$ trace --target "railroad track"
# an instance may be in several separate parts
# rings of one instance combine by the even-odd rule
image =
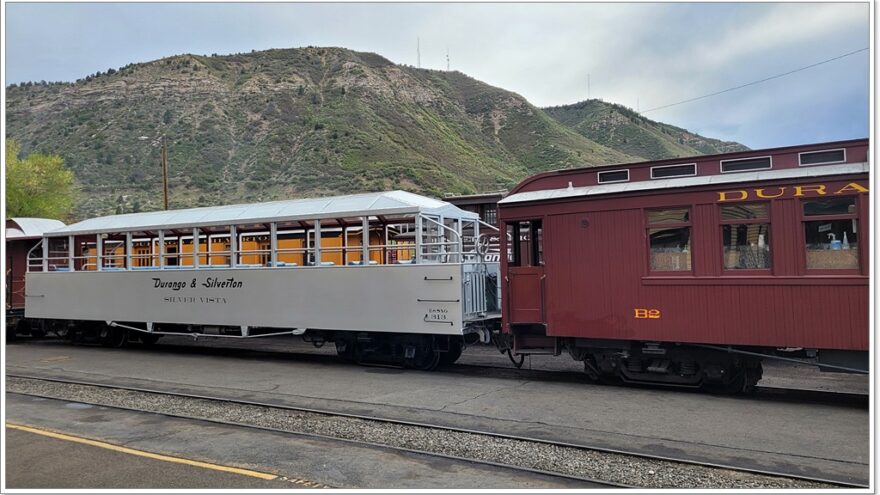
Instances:
[[[707,488],[744,486],[754,488],[863,488],[868,486],[790,473],[746,468],[741,466],[700,462],[691,460],[513,435],[326,410],[268,403],[257,401],[67,379],[49,378],[9,372],[6,379],[8,392],[160,414],[168,416],[352,442],[359,444],[466,461],[582,482],[597,487]],[[275,416],[298,418],[292,423],[245,421],[240,418],[270,418]],[[220,412],[228,408],[248,408],[248,414],[225,417]],[[212,413],[192,414],[194,404]],[[375,438],[351,433],[373,431]],[[166,408],[156,406],[156,399],[167,401]],[[333,427],[342,426],[339,433],[331,433]],[[463,444],[477,447],[460,449]],[[658,472],[669,476],[657,477]]]
[[[302,346],[291,349],[276,349],[256,346],[244,347],[204,345],[192,345],[192,340],[187,337],[179,337],[186,342],[164,342],[148,347],[152,351],[162,351],[175,354],[191,354],[245,357],[269,357],[281,360],[296,360],[302,362],[331,363],[342,362],[335,354],[322,351],[315,351],[309,347]],[[542,380],[571,383],[591,383],[580,369],[539,368],[519,369],[512,367],[505,358],[499,358],[500,364],[473,363],[461,362],[467,358],[467,354],[458,362],[451,365],[441,365],[436,372],[470,375],[483,372],[494,378]],[[758,385],[753,394],[740,396],[741,400],[770,400],[855,406],[867,409],[869,405],[869,395],[865,393],[839,392],[801,388],[792,388]],[[618,386],[626,386],[645,389],[664,389],[695,393],[707,393],[703,391],[665,387],[661,385],[628,385],[622,383]],[[392,370],[397,368],[386,366],[376,366],[377,373],[383,370]],[[140,344],[134,344],[135,348]]]
[[[213,346],[193,346],[188,337],[185,343],[168,342],[151,346],[150,350],[160,350],[172,353],[184,353],[229,356],[270,356],[282,359],[292,359],[324,363],[341,362],[335,353],[329,353],[301,347],[293,349],[278,350],[269,348]],[[497,364],[459,362],[451,365],[442,365],[436,372],[460,374],[471,376],[475,373],[488,372],[492,378],[501,378],[543,380],[571,383],[590,383],[585,374],[579,369],[546,369],[542,368],[518,369],[511,366],[502,356]],[[765,386],[758,385],[753,394],[740,396],[744,400],[771,400],[857,406],[868,409],[869,404],[869,394],[826,391],[802,388],[789,388]],[[665,389],[696,393],[707,393],[703,391],[666,387],[659,385],[621,385],[646,389]],[[394,368],[386,366],[376,366],[376,370]]]

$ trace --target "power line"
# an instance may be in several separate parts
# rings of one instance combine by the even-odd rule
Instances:
[[[716,92],[693,98],[661,106],[653,108],[640,112],[642,114],[683,104],[703,99],[761,83],[786,76],[821,65],[847,57],[870,49],[868,47],[860,49],[822,61],[780,74],[774,75],[766,78]]]

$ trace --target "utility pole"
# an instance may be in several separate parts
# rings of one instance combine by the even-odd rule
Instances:
[[[447,72],[451,71],[450,70],[450,61],[449,52],[449,48],[447,47],[446,59],[447,63]]]
[[[165,136],[163,134],[162,141],[162,156],[161,154],[162,162],[163,183],[164,199],[164,209],[168,210],[169,205],[168,196],[168,175],[167,152],[167,145]]]
[[[418,36],[417,38],[417,68],[421,68],[420,59],[420,40]]]
[[[588,95],[588,101],[590,98],[591,89],[590,86],[590,75],[589,73],[587,77]]]

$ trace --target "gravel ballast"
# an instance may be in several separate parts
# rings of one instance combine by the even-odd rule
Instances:
[[[266,428],[301,434],[322,436],[502,464],[646,488],[750,488],[771,489],[838,488],[834,485],[795,479],[613,453],[434,428],[269,407],[103,387],[62,383],[32,379],[7,377],[6,391],[10,392],[140,411]]]

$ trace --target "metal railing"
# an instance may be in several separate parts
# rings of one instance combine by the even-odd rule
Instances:
[[[196,244],[198,251],[183,252],[184,246],[194,246],[187,236],[162,237],[134,238],[129,233],[126,240],[100,238],[74,246],[72,240],[67,244],[50,237],[45,238],[28,252],[27,271],[100,271],[217,268],[348,266],[414,264],[472,263],[487,261],[482,244],[485,234],[476,235],[480,226],[497,231],[495,227],[477,220],[447,219],[425,215],[416,215],[407,223],[384,225],[385,242],[381,244],[348,244],[351,231],[358,232],[358,228],[330,228],[324,231],[333,234],[323,239],[338,239],[341,232],[343,245],[321,245],[321,236],[307,230],[277,232],[273,229],[269,234],[270,247],[262,239],[258,248],[240,249],[241,244],[256,242],[257,237],[266,234],[242,233],[236,236],[234,250],[227,234],[218,234],[214,237],[202,237]],[[274,239],[277,234],[305,236],[298,239],[306,245],[280,247],[277,242],[291,239]],[[389,228],[400,234],[409,235],[409,239],[404,241],[389,239]],[[475,234],[464,243],[462,231],[467,221]],[[50,246],[64,246],[65,249],[46,252],[42,247],[47,241]],[[360,228],[361,243],[378,231],[372,227],[367,237]],[[73,255],[71,250],[82,251],[79,255]],[[459,230],[445,223],[451,221]]]

